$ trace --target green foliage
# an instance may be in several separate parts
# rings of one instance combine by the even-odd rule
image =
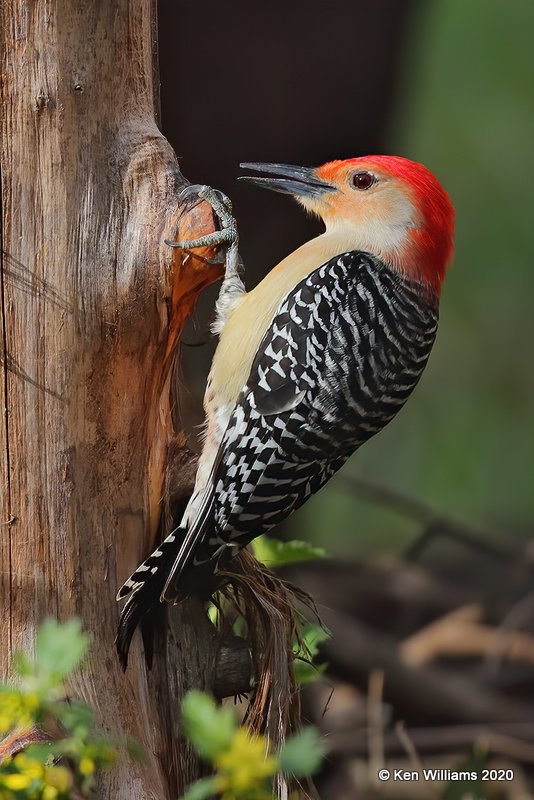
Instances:
[[[263,535],[254,540],[252,544],[254,556],[261,562],[270,568],[274,569],[291,564],[305,561],[314,560],[326,557],[326,552],[323,548],[314,546],[307,542],[296,540],[285,542]]]
[[[48,619],[43,622],[37,634],[35,664],[38,670],[37,675],[43,675],[50,676],[51,680],[56,683],[66,678],[72,671],[78,667],[86,653],[89,645],[89,636],[81,632],[81,625],[80,620],[74,618],[60,625],[53,619]]]
[[[201,757],[211,764],[216,774],[190,785],[182,800],[207,800],[215,797],[224,800],[272,800],[274,788],[273,783],[275,775],[282,773],[299,779],[313,774],[318,769],[325,750],[314,728],[309,728],[290,738],[279,752],[271,752],[266,737],[253,735],[244,727],[239,726],[234,710],[227,706],[219,707],[209,694],[192,690],[184,699],[182,705],[183,733]],[[326,557],[325,550],[302,541],[284,542],[261,535],[252,544],[255,557],[267,566],[274,569],[299,562]],[[322,627],[304,622],[294,643],[296,680],[303,685],[317,679],[326,668],[326,664],[314,665],[311,660],[318,655],[318,646],[329,636]],[[213,603],[208,610],[212,623],[217,625],[219,612]],[[243,626],[243,619],[239,617],[234,625]],[[240,636],[243,631],[234,627],[234,632]]]
[[[532,175],[534,171],[534,105],[531,94],[534,83],[534,2],[523,0],[504,4],[499,0],[448,0],[411,3],[396,70],[396,104],[383,143],[385,151],[424,162],[443,182],[457,210],[457,229],[454,264],[446,278],[440,312],[440,328],[430,361],[417,388],[398,418],[351,459],[344,472],[424,500],[435,509],[482,526],[494,527],[509,542],[513,536],[522,544],[531,536],[534,505],[532,478],[534,471],[533,425],[534,370],[526,365],[532,364],[534,273],[532,266],[534,227],[532,223]],[[385,551],[400,553],[419,533],[419,526],[353,496],[346,486],[336,478],[301,508],[289,521],[288,532],[304,529],[311,541],[323,544],[327,533],[329,551],[343,558]],[[513,165],[499,183],[495,176],[502,163]]]
[[[285,542],[263,535],[254,540],[252,544],[254,554],[256,558],[270,568],[276,569],[291,564],[312,560],[321,559],[327,557],[326,550],[304,541],[294,540]],[[299,635],[294,642],[295,661],[294,666],[295,678],[300,685],[308,684],[317,680],[326,669],[326,664],[316,664],[312,661],[318,654],[318,646],[330,636],[320,625],[304,623]]]
[[[20,652],[14,657],[13,670],[18,679],[17,684],[0,684],[0,735],[28,729],[35,725],[62,730],[63,738],[46,744],[33,744],[11,759],[4,760],[0,766],[0,800],[68,800],[74,787],[85,794],[93,787],[96,770],[108,768],[115,762],[117,753],[107,738],[93,734],[93,713],[84,703],[73,701],[67,702],[63,681],[80,665],[89,645],[89,637],[82,632],[79,620],[73,619],[63,624],[49,618],[42,625],[37,635],[34,660]],[[69,768],[62,764],[68,758]]]
[[[295,645],[295,653],[294,672],[297,682],[301,685],[309,684],[317,680],[323,674],[327,667],[327,663],[315,663],[315,659],[319,653],[319,645],[330,637],[329,633],[322,627],[316,624],[307,624],[301,632],[300,637],[301,641]]]
[[[299,778],[313,774],[318,768],[325,751],[314,728],[309,728],[290,738],[279,753],[271,753],[266,737],[251,735],[247,729],[239,725],[234,710],[228,706],[219,707],[209,695],[193,690],[184,699],[182,706],[183,732],[200,755],[211,764],[216,774],[193,784],[184,795],[183,800],[204,800],[215,797],[225,800],[270,800],[273,795],[273,781],[276,774],[282,772]]]
[[[218,780],[215,776],[197,781],[188,788],[185,795],[183,796],[183,800],[210,800],[218,791]]]
[[[323,757],[325,752],[323,744],[318,738],[315,729],[308,727],[298,734],[289,739],[278,755],[280,769],[283,773],[300,778],[314,774],[317,770]]]
[[[235,717],[232,709],[228,707],[219,708],[211,696],[203,692],[192,690],[184,699],[182,705],[182,719],[186,736],[201,756],[205,759],[212,759],[230,746],[235,732]]]

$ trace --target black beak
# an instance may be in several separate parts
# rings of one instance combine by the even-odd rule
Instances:
[[[316,169],[289,165],[253,163],[240,163],[240,168],[275,175],[279,177],[264,177],[242,176],[238,180],[245,180],[257,186],[279,192],[296,196],[317,198],[327,192],[335,191],[336,187],[318,178]]]

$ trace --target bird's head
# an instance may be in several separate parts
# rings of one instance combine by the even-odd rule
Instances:
[[[241,167],[267,173],[270,177],[247,177],[253,184],[292,195],[308,210],[324,220],[327,234],[339,237],[340,252],[352,249],[364,250],[377,256],[389,266],[409,278],[428,285],[438,294],[452,255],[454,226],[454,210],[448,195],[434,175],[421,164],[396,156],[377,155],[330,162],[316,169],[275,164],[244,163]]]

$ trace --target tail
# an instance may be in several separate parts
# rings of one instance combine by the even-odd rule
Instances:
[[[185,529],[178,528],[171,532],[153,553],[143,562],[123,585],[117,595],[117,600],[127,599],[120,616],[115,644],[121,666],[125,670],[127,666],[129,649],[134,632],[145,616],[158,605],[161,595],[177,556],[186,533]],[[147,642],[145,638],[145,652]]]
[[[179,602],[192,594],[208,598],[212,594],[219,582],[215,573],[236,551],[236,546],[216,537],[214,542],[208,537],[213,525],[213,493],[211,489],[204,498],[194,522],[188,528],[180,527],[173,530],[154,552],[144,561],[124,584],[117,595],[118,600],[128,598],[120,616],[116,642],[116,646],[122,668],[126,668],[130,643],[137,627],[160,600]],[[150,632],[148,624],[145,631]],[[147,652],[145,637],[145,652]]]

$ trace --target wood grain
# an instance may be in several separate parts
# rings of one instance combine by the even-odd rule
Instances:
[[[121,673],[113,647],[118,611],[114,596],[121,583],[149,551],[159,522],[167,451],[177,433],[172,429],[169,396],[170,365],[183,325],[203,287],[217,278],[221,269],[173,251],[163,241],[186,229],[199,235],[213,229],[212,213],[205,205],[184,213],[177,196],[184,183],[174,154],[155,124],[156,81],[154,3],[138,0],[103,3],[96,0],[5,0],[1,9],[3,66],[1,167],[2,173],[2,383],[0,439],[2,493],[0,499],[0,664],[5,676],[15,649],[32,649],[36,628],[45,616],[80,616],[93,641],[84,671],[74,677],[69,689],[92,706],[105,730],[135,737],[145,749],[146,759],[137,765],[126,759],[99,782],[98,798],[176,798],[185,784],[198,775],[198,763],[176,735],[179,696],[190,686],[204,686],[211,678],[217,640],[199,603],[171,610],[173,636],[157,638],[153,670],[146,670],[140,637],[135,637],[127,675]]]

